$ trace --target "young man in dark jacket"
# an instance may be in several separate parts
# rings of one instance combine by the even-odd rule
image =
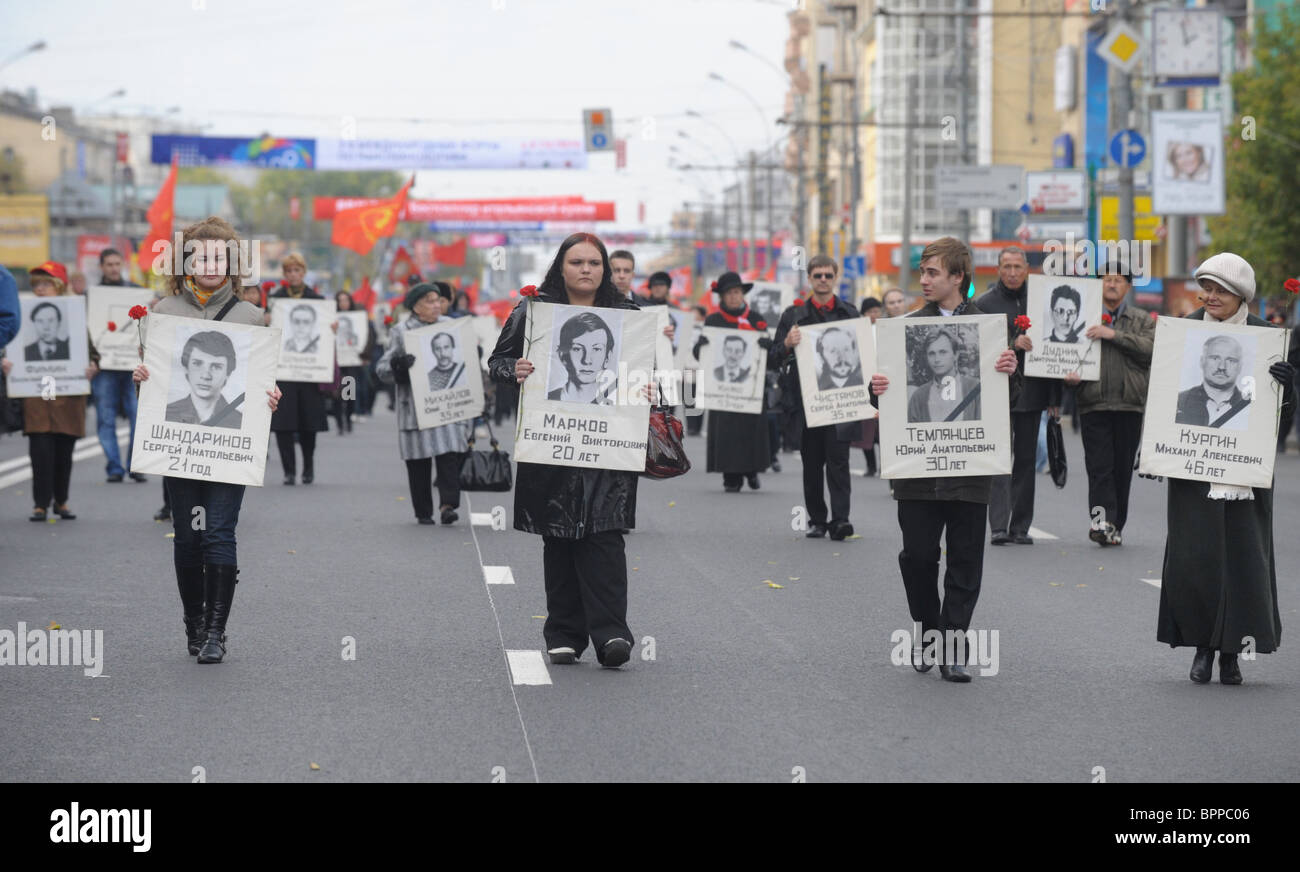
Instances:
[[[791,398],[800,434],[800,451],[803,462],[803,489],[810,525],[807,538],[821,538],[829,532],[831,540],[840,541],[854,533],[849,519],[851,484],[849,465],[850,443],[861,435],[861,422],[809,428],[804,420],[798,372],[794,359],[794,349],[801,339],[800,325],[818,324],[860,317],[858,311],[834,294],[838,268],[836,261],[825,255],[817,255],[810,260],[808,268],[813,294],[802,304],[789,307],[781,316],[769,353],[769,366],[778,371],[789,361],[789,370],[783,382],[784,389]],[[825,484],[830,493],[830,513],[828,518],[823,481],[823,467]]]
[[[985,526],[992,475],[895,479],[892,487],[904,543],[899,560],[912,620],[920,625],[923,634],[934,629],[943,633],[968,630],[981,585]],[[988,314],[977,301],[967,299],[966,290],[971,281],[972,263],[969,249],[958,239],[945,237],[928,244],[921,254],[921,284],[926,305],[905,317],[923,317]],[[998,358],[996,370],[1011,377],[1010,400],[1013,409],[1020,390],[1020,374],[1014,349],[1006,348]],[[954,663],[942,663],[939,670],[945,680],[963,683],[972,680],[965,667],[965,651],[958,650]],[[940,543],[946,532],[947,563],[942,603],[937,592]],[[891,386],[888,377],[876,373],[871,380],[873,402]],[[929,670],[933,663],[913,664],[921,673]]]
[[[1029,530],[1032,523],[1035,493],[1037,441],[1043,410],[1053,417],[1059,417],[1062,389],[1060,379],[1024,377],[1018,402],[1011,408],[1012,473],[1008,476],[993,476],[989,504],[989,521],[992,545],[1018,544],[1033,545]],[[1006,314],[1009,340],[1015,348],[1020,370],[1023,375],[1025,352],[1033,350],[1032,339],[1015,328],[1015,318],[1027,312],[1027,260],[1021,248],[1012,246],[1002,249],[998,259],[999,278],[993,287],[975,301],[984,312]]]

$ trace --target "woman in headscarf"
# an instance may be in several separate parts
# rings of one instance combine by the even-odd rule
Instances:
[[[33,510],[28,520],[36,522],[45,521],[52,501],[54,513],[64,520],[77,519],[68,504],[74,450],[76,441],[85,435],[86,395],[65,395],[47,399],[36,397],[23,399],[23,432],[28,438],[32,478]],[[32,291],[38,298],[70,295],[65,266],[51,261],[30,270]],[[99,371],[98,364],[100,357],[88,335],[89,363],[86,369],[86,379],[93,379]],[[1,367],[6,378],[14,364],[5,356]],[[62,319],[61,311],[52,305],[43,304],[47,312],[52,309]],[[69,341],[60,340],[66,348]],[[65,350],[62,359],[68,359]]]
[[[182,605],[189,654],[198,656],[198,663],[221,663],[227,650],[225,630],[238,577],[236,528],[246,486],[167,476],[164,481],[172,511],[174,531],[174,563]],[[152,308],[155,314],[263,326],[263,310],[235,296],[240,285],[239,244],[233,227],[219,217],[211,217],[184,229],[183,244],[204,239],[225,244],[200,247],[185,259],[189,274],[172,276],[172,294],[157,301]],[[137,385],[151,377],[143,363],[135,368],[133,378]],[[268,403],[273,413],[282,394],[278,388],[267,391]],[[205,523],[195,530],[193,522],[200,507]]]
[[[318,432],[327,430],[324,396],[318,384],[303,382],[276,382],[283,396],[278,409],[272,418],[271,429],[275,435],[284,473],[284,485],[294,485],[296,473],[295,436],[303,454],[302,484],[311,484],[314,479],[314,454]],[[301,254],[289,253],[282,262],[284,281],[281,287],[269,295],[265,323],[270,324],[270,300],[325,299],[305,282],[306,264]]]
[[[390,328],[387,348],[377,364],[376,371],[382,383],[396,385],[397,416],[400,453],[406,465],[412,505],[419,524],[433,525],[432,478],[436,466],[441,524],[455,524],[460,501],[460,473],[473,425],[469,420],[423,429],[418,426],[410,379],[418,358],[405,347],[405,333],[438,322],[442,314],[442,293],[434,283],[420,283],[409,289],[404,300],[404,307],[410,314]],[[422,369],[416,369],[416,378],[426,377]]]
[[[723,474],[724,491],[731,493],[739,492],[746,481],[754,491],[760,488],[758,473],[767,469],[772,459],[766,415],[710,410],[708,414],[706,447],[707,459],[706,472]],[[753,283],[743,283],[735,272],[726,272],[714,283],[713,292],[719,296],[719,311],[705,317],[704,326],[743,331],[739,336],[725,340],[721,352],[715,352],[716,376],[725,382],[756,378],[765,385],[764,373],[750,373],[750,366],[765,369],[770,340],[762,333],[769,326],[746,304],[745,295],[753,287]],[[748,360],[735,362],[727,351],[743,352],[746,346],[742,337],[747,337],[764,351],[750,356]],[[709,341],[702,333],[693,350],[694,357],[699,360],[701,347]]]
[[[1174,647],[1196,647],[1190,677],[1197,684],[1211,681],[1215,651],[1219,652],[1220,681],[1225,684],[1242,684],[1238,655],[1245,649],[1267,654],[1277,649],[1281,634],[1273,540],[1273,490],[1168,478],[1168,529],[1161,586],[1157,639]],[[1193,275],[1201,286],[1203,307],[1188,315],[1189,319],[1271,328],[1271,324],[1247,312],[1256,292],[1253,268],[1242,258],[1232,253],[1219,253],[1201,264]],[[1294,366],[1282,359],[1268,368],[1277,385],[1260,386],[1260,402],[1272,403],[1280,393],[1283,421],[1295,410]]]

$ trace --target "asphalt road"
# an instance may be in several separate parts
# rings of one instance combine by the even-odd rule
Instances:
[[[199,666],[186,654],[167,526],[149,520],[159,503],[159,484],[105,484],[102,456],[88,456],[75,465],[71,502],[78,520],[29,523],[28,481],[19,481],[26,439],[0,437],[0,630],[49,627],[103,630],[103,674],[90,679],[79,666],[0,666],[0,780],[9,781],[603,781],[1093,781],[1103,767],[1106,781],[1295,781],[1300,775],[1294,743],[1300,653],[1294,644],[1245,664],[1243,687],[1197,686],[1186,678],[1192,654],[1156,643],[1157,586],[1165,535],[1165,486],[1137,478],[1123,548],[1102,550],[1090,542],[1081,446],[1066,426],[1072,479],[1062,491],[1040,475],[1035,529],[1053,536],[1030,546],[989,547],[974,628],[999,631],[998,671],[958,686],[891,662],[891,633],[911,627],[896,561],[901,539],[886,481],[854,477],[853,520],[859,535],[847,541],[808,540],[790,525],[801,498],[798,455],[783,454],[784,472],[763,475],[761,491],[724,494],[720,477],[703,473],[703,438],[688,441],[699,468],[681,479],[640,483],[637,529],[628,538],[634,660],[620,671],[598,669],[590,651],[575,666],[539,669],[545,603],[539,538],[491,525],[494,508],[511,518],[511,493],[470,495],[454,528],[414,524],[391,415],[380,401],[376,416],[345,437],[321,433],[315,485],[286,487],[273,449],[264,487],[248,489],[239,526],[241,580],[233,606],[229,655],[223,665]],[[1300,515],[1300,455],[1279,457],[1275,506],[1281,611],[1288,638],[1300,621],[1300,545],[1292,532]]]

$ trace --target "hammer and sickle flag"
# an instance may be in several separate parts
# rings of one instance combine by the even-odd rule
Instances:
[[[376,205],[354,207],[337,212],[333,221],[331,240],[333,244],[348,248],[363,256],[369,253],[378,239],[392,236],[397,225],[398,217],[406,202],[408,192],[414,181],[413,175],[393,199]]]

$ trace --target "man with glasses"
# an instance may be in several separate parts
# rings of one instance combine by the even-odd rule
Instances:
[[[798,300],[781,315],[769,354],[770,365],[775,369],[786,367],[783,385],[792,397],[797,426],[801,434],[800,451],[803,462],[803,489],[810,525],[807,538],[822,538],[829,532],[831,540],[840,541],[854,533],[849,519],[851,482],[849,467],[850,443],[861,436],[862,428],[860,422],[809,428],[805,422],[794,349],[802,339],[800,325],[818,324],[861,317],[856,309],[834,295],[839,266],[827,255],[817,255],[810,260],[808,269],[813,292],[807,300]],[[827,487],[830,494],[829,518],[824,492]]]

